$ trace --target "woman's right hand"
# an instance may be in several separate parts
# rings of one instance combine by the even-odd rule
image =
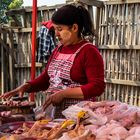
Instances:
[[[14,96],[17,95],[19,95],[19,97],[23,97],[24,93],[25,92],[29,90],[30,86],[30,84],[28,83],[26,83],[22,85],[11,91],[7,92],[0,96],[1,99],[2,97],[5,101],[5,99],[9,99]]]

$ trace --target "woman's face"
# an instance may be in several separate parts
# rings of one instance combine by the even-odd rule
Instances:
[[[68,26],[64,25],[58,25],[54,24],[55,32],[55,34],[58,38],[61,44],[64,45],[64,46],[73,44],[73,43],[77,38],[77,31],[76,33],[74,29],[73,31],[73,27]]]

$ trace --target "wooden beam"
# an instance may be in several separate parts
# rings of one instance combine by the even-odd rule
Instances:
[[[30,68],[31,67],[31,63],[23,63],[19,64],[15,64],[15,66],[14,64],[15,68],[28,68],[29,67]],[[35,66],[36,64],[36,67],[42,67],[43,65],[43,63],[36,62]]]
[[[131,49],[140,50],[140,45],[99,45],[98,48],[101,49]]]
[[[25,13],[25,9],[21,8],[23,9],[16,9],[8,10],[6,13],[6,15],[10,16],[18,14],[20,14],[20,15]]]
[[[28,32],[32,32],[32,28],[25,28],[21,27],[17,28],[16,27],[12,28],[11,29],[16,33],[21,33]],[[37,31],[39,31],[40,27],[37,27]]]
[[[105,1],[104,4],[106,5],[110,5],[123,4],[129,4],[140,3],[140,0],[111,0],[109,1]]]
[[[78,2],[88,5],[97,7],[101,7],[100,8],[104,6],[104,2],[99,0],[66,0],[66,3],[74,3]]]
[[[140,82],[138,81],[126,80],[112,79],[105,79],[106,84],[107,83],[114,84],[124,85],[135,86],[140,87]]]

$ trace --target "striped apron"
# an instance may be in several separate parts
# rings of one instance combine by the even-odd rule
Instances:
[[[91,44],[89,43],[85,43],[73,54],[64,54],[59,52],[61,45],[56,52],[56,53],[52,59],[48,68],[48,74],[50,78],[50,85],[47,91],[47,93],[52,94],[58,91],[66,89],[67,87],[70,88],[79,87],[80,85],[81,84],[73,81],[72,80],[70,76],[70,71],[73,64],[74,60],[76,56],[82,48],[86,46],[87,44]],[[54,111],[53,116],[55,118],[63,118],[62,111],[64,110],[69,106],[73,104],[75,104],[83,100],[81,99],[69,98],[65,98],[60,104],[54,107]]]

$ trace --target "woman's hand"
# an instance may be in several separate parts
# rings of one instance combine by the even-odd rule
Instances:
[[[12,90],[12,91],[7,92],[0,96],[1,99],[2,97],[5,101],[5,98],[7,100],[11,98],[11,97],[16,95],[17,91],[16,93],[16,90]]]
[[[56,105],[60,103],[60,101],[61,103],[64,98],[63,93],[63,91],[59,91],[57,92],[52,94],[47,97],[45,102],[43,106],[43,110],[44,110],[51,104]]]
[[[58,91],[48,96],[46,100],[44,105],[43,106],[44,111],[51,103],[54,105],[56,105],[62,102],[64,98],[71,98],[80,99],[84,99],[84,96],[80,87],[75,87],[77,88],[68,88],[64,90]]]
[[[0,97],[1,99],[2,97],[5,101],[5,99],[9,99],[14,96],[17,95],[19,95],[19,97],[23,97],[24,92],[26,92],[30,87],[29,83],[26,83],[22,85],[11,91],[5,93],[1,96]]]
[[[55,93],[50,95],[51,101],[52,104],[55,105],[60,104],[58,103],[62,102],[63,98],[64,100],[63,90],[61,91],[59,91]]]

